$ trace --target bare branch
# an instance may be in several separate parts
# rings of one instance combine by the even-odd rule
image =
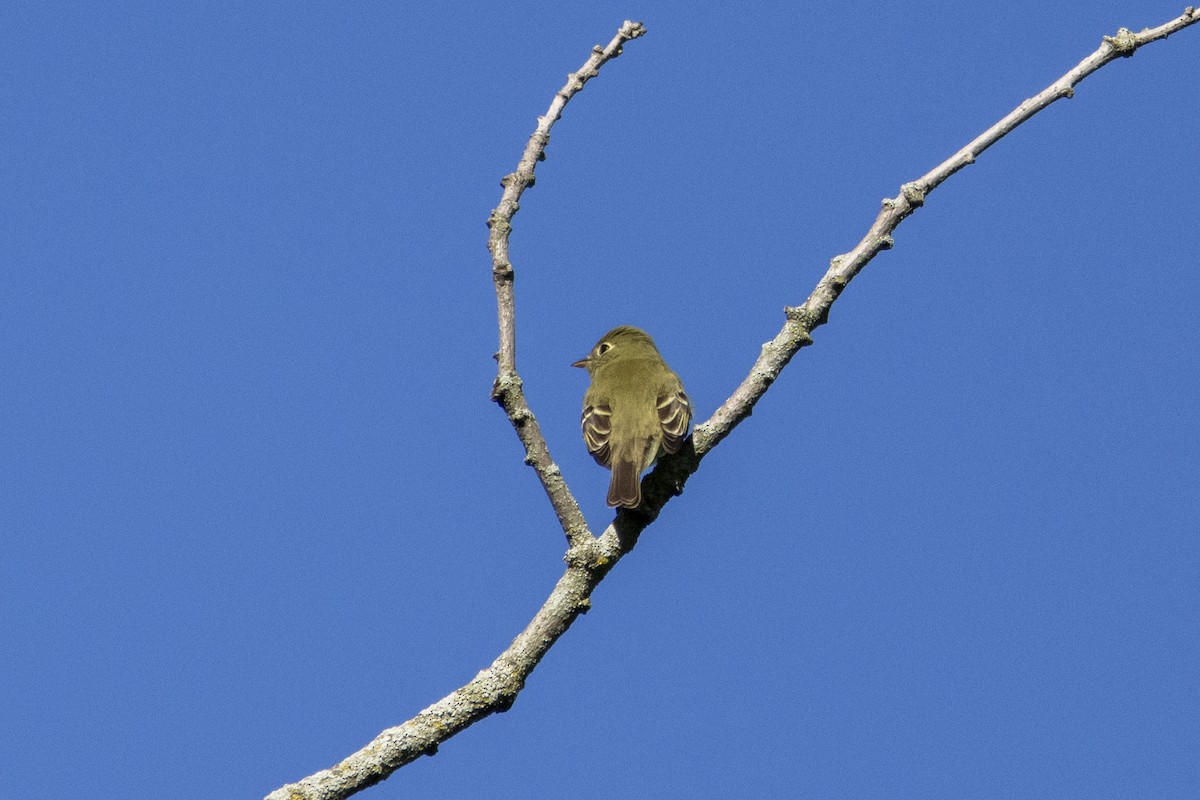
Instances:
[[[499,368],[493,396],[501,404],[525,446],[529,463],[536,469],[570,542],[566,570],[541,609],[510,646],[473,680],[401,725],[383,731],[369,744],[335,766],[272,792],[266,800],[340,800],[389,777],[395,770],[423,755],[432,755],[443,742],[480,719],[509,708],[542,657],[590,603],[590,593],[633,545],[641,532],[698,467],[700,460],[743,420],[800,348],[812,343],[810,332],[827,321],[829,309],[848,283],[882,250],[892,247],[891,233],[922,204],[931,191],[1009,132],[1060,97],[1071,97],[1074,86],[1106,63],[1199,21],[1200,11],[1189,7],[1180,17],[1160,27],[1135,34],[1123,28],[1067,74],[1029,100],[928,174],[902,187],[898,197],[887,199],[867,234],[853,250],[835,259],[803,306],[786,308],[786,322],[774,339],[765,345],[746,379],[708,421],[698,426],[682,452],[663,459],[643,483],[644,506],[636,511],[619,510],[614,521],[598,539],[591,534],[549,453],[524,396],[515,366],[515,317],[512,288],[513,270],[508,258],[508,238],[520,194],[533,183],[535,163],[543,158],[549,131],[567,102],[604,63],[619,54],[623,43],[646,32],[640,24],[627,22],[605,49],[597,47],[582,69],[571,76],[539,123],[516,170],[502,181],[505,190],[500,204],[489,219],[494,282],[497,288],[500,335]]]
[[[396,770],[424,755],[435,755],[440,744],[481,719],[510,708],[530,672],[579,614],[588,610],[590,593],[608,570],[592,571],[573,566],[567,570],[530,624],[496,660],[467,684],[422,711],[405,723],[383,731],[370,743],[335,766],[272,792],[265,800],[341,800],[386,779]]]
[[[646,33],[642,24],[626,21],[606,47],[596,46],[590,58],[556,95],[547,114],[540,118],[515,172],[502,179],[503,197],[489,219],[489,248],[493,257],[493,279],[497,289],[500,336],[499,369],[492,396],[503,407],[525,447],[527,463],[535,468],[568,538],[567,569],[536,616],[499,657],[471,681],[400,725],[381,732],[372,742],[337,765],[275,790],[266,800],[341,800],[386,779],[396,770],[423,755],[434,755],[440,744],[486,716],[508,709],[543,656],[580,614],[589,609],[591,592],[623,554],[602,552],[551,456],[524,395],[515,365],[515,320],[512,265],[508,257],[508,240],[521,193],[534,183],[534,168],[544,157],[550,129],[559,118],[565,105],[606,62],[620,55],[623,44]]]
[[[827,321],[830,308],[846,286],[879,252],[893,247],[892,234],[902,221],[923,204],[930,192],[1014,129],[1057,100],[1072,97],[1077,84],[1104,65],[1120,57],[1129,57],[1141,46],[1160,39],[1200,21],[1200,10],[1189,6],[1181,16],[1159,27],[1135,33],[1123,28],[1113,37],[1106,36],[1098,49],[1041,92],[1023,103],[948,159],[920,178],[902,186],[898,196],[883,200],[881,211],[863,239],[849,252],[832,259],[830,267],[802,306],[786,308],[786,322],[774,339],[765,344],[749,375],[709,420],[697,426],[694,435],[697,458],[701,458],[742,421],[799,349],[812,343],[811,332]]]
[[[541,116],[515,171],[501,180],[504,191],[500,202],[488,220],[490,230],[488,244],[493,259],[493,277],[497,294],[499,331],[498,372],[493,388],[492,398],[501,405],[525,447],[527,463],[534,468],[548,496],[570,545],[576,548],[587,547],[594,538],[579,507],[552,458],[536,420],[524,396],[522,383],[516,368],[516,346],[514,292],[514,271],[509,255],[509,239],[512,219],[519,208],[519,199],[526,188],[534,185],[536,164],[544,159],[551,127],[560,117],[565,106],[599,70],[606,62],[620,55],[625,42],[644,35],[645,29],[641,23],[626,21],[608,45],[594,47],[591,56],[578,71],[569,75],[567,82],[557,93],[546,114]]]

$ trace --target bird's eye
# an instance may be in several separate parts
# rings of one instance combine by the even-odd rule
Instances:
[[[597,347],[597,355],[602,355],[609,351],[612,347],[611,343],[605,342],[601,342]]]

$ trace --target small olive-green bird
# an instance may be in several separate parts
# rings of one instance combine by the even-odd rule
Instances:
[[[574,362],[572,366],[586,368],[592,383],[583,397],[582,434],[588,451],[600,465],[611,469],[612,474],[606,501],[610,507],[635,508],[641,504],[640,474],[651,466],[662,452],[672,454],[678,451],[687,434],[691,416],[690,403],[679,378],[666,364],[650,336],[640,329],[630,326],[620,326],[607,333],[584,359]]]

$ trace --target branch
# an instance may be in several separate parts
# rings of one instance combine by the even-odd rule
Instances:
[[[586,82],[597,75],[601,66],[620,55],[625,42],[642,36],[646,31],[641,23],[626,21],[606,47],[595,46],[591,56],[577,72],[568,75],[567,83],[557,93],[546,115],[539,117],[537,127],[529,141],[515,171],[500,180],[504,191],[500,202],[488,220],[490,230],[488,244],[493,260],[493,278],[497,294],[499,331],[498,371],[491,398],[501,405],[525,447],[527,464],[534,467],[572,548],[586,548],[594,538],[579,507],[552,458],[536,420],[525,398],[515,363],[515,343],[514,272],[509,256],[509,239],[512,219],[519,208],[519,198],[526,188],[534,185],[536,163],[544,159],[550,130],[571,98],[582,89]]]
[[[524,396],[515,365],[515,318],[508,239],[520,195],[534,180],[534,167],[544,156],[549,130],[569,101],[605,62],[620,54],[623,43],[646,32],[640,24],[627,22],[605,49],[597,47],[580,72],[573,74],[539,122],[515,172],[503,178],[503,198],[489,220],[494,282],[497,289],[500,334],[499,369],[492,396],[504,409],[525,447],[527,461],[535,468],[568,537],[567,568],[541,609],[510,646],[472,681],[400,725],[383,731],[368,745],[333,767],[273,791],[266,800],[341,800],[389,777],[395,770],[423,755],[434,755],[438,745],[486,716],[507,710],[542,657],[579,615],[587,610],[594,589],[698,467],[700,460],[744,419],[799,349],[812,343],[811,332],[828,320],[829,310],[847,284],[880,252],[893,246],[892,232],[921,205],[931,191],[1009,132],[1057,99],[1072,96],[1074,86],[1111,60],[1132,55],[1138,48],[1200,21],[1200,10],[1189,7],[1182,16],[1157,28],[1135,34],[1123,28],[1059,80],[1020,106],[946,161],[916,181],[902,185],[899,196],[888,199],[865,237],[850,252],[836,257],[803,306],[786,308],[786,322],[774,339],[765,345],[746,379],[708,420],[697,427],[683,452],[664,458],[643,483],[644,506],[636,511],[620,509],[614,521],[598,539],[591,534],[548,451]]]
[[[333,767],[277,789],[266,800],[341,800],[386,779],[396,770],[424,755],[435,755],[440,744],[486,716],[508,710],[542,657],[579,615],[590,607],[590,594],[621,556],[602,552],[551,456],[525,396],[515,365],[515,319],[512,265],[508,257],[508,239],[520,196],[533,183],[536,163],[544,159],[551,126],[559,119],[566,104],[605,63],[621,54],[623,44],[646,33],[641,23],[626,21],[606,47],[596,46],[588,60],[557,93],[546,115],[541,116],[515,171],[502,179],[503,198],[488,220],[490,231],[488,245],[493,257],[493,279],[497,289],[500,341],[498,374],[493,389],[493,398],[502,406],[526,449],[526,461],[535,468],[568,538],[567,569],[536,616],[499,657],[469,683],[425,709],[404,724],[383,731],[371,743]]]
[[[802,306],[786,308],[786,322],[774,339],[765,344],[749,375],[709,420],[697,426],[694,433],[697,460],[707,453],[751,413],[754,406],[799,349],[812,343],[811,332],[827,321],[830,308],[849,282],[880,252],[891,248],[894,242],[892,235],[901,222],[923,204],[930,193],[949,177],[975,161],[978,156],[1020,125],[1057,100],[1074,96],[1075,86],[1098,69],[1120,57],[1130,57],[1141,46],[1158,40],[1200,21],[1200,9],[1189,6],[1181,16],[1161,26],[1135,33],[1123,28],[1114,36],[1105,36],[1100,47],[1051,85],[1019,106],[948,159],[917,180],[902,185],[897,197],[884,199],[881,210],[868,232],[852,251],[832,258],[830,267]]]

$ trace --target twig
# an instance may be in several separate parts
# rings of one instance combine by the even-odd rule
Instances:
[[[1200,21],[1200,10],[1189,6],[1181,16],[1161,26],[1135,33],[1123,28],[1114,36],[1106,36],[1098,49],[1037,95],[1027,100],[951,157],[917,180],[902,185],[899,196],[883,200],[881,210],[868,232],[853,250],[832,259],[830,267],[802,306],[786,308],[787,321],[774,339],[765,345],[746,379],[714,414],[694,430],[695,450],[700,459],[751,413],[753,407],[799,349],[812,343],[811,332],[827,321],[830,308],[849,282],[880,252],[894,246],[893,233],[900,223],[922,205],[929,194],[949,177],[975,161],[978,156],[1014,129],[1057,100],[1073,96],[1075,86],[1104,65],[1120,57],[1129,57],[1141,46],[1160,39]]]
[[[599,70],[605,63],[621,54],[624,43],[645,34],[642,23],[626,21],[608,45],[594,47],[591,56],[578,71],[569,75],[567,82],[556,94],[547,113],[538,119],[537,127],[529,141],[515,171],[501,180],[504,191],[500,202],[487,221],[490,229],[488,245],[493,261],[493,278],[497,294],[499,331],[498,372],[491,397],[501,405],[525,447],[527,463],[535,469],[571,546],[577,548],[588,547],[594,538],[579,507],[552,458],[540,429],[523,393],[522,383],[515,365],[516,349],[513,266],[509,258],[509,239],[512,219],[519,207],[520,196],[526,188],[534,185],[536,164],[544,158],[551,128],[560,117],[565,106]]]
[[[403,724],[383,731],[371,743],[333,767],[277,789],[266,800],[342,800],[389,777],[396,770],[423,755],[433,755],[440,744],[490,714],[507,711],[542,657],[579,615],[590,607],[590,594],[620,557],[608,558],[597,549],[597,542],[550,455],[535,419],[525,399],[515,364],[515,322],[512,265],[508,258],[508,240],[521,193],[534,183],[534,166],[544,158],[550,130],[566,104],[605,63],[620,54],[623,44],[646,33],[641,23],[626,21],[606,47],[595,46],[591,57],[557,94],[546,115],[541,117],[515,172],[504,177],[502,200],[489,219],[489,245],[493,258],[493,277],[497,291],[500,334],[499,369],[492,396],[502,406],[526,448],[526,460],[535,468],[568,538],[567,569],[533,620],[492,664],[464,686],[425,709]]]
[[[645,33],[640,24],[627,22],[607,48],[597,48],[583,69],[558,93],[548,115],[542,117],[516,172],[503,179],[504,196],[490,220],[494,279],[497,287],[500,325],[499,371],[494,392],[525,446],[528,459],[537,471],[568,536],[567,570],[530,624],[489,667],[478,674],[475,679],[399,726],[383,731],[375,740],[334,767],[272,792],[266,800],[340,800],[389,777],[395,770],[423,755],[434,755],[439,744],[486,716],[509,708],[537,663],[589,604],[590,593],[634,543],[638,535],[698,467],[700,460],[742,421],[799,349],[812,342],[810,332],[827,321],[829,309],[852,278],[880,251],[892,247],[892,232],[937,186],[1022,123],[1055,100],[1073,95],[1073,87],[1104,64],[1199,21],[1200,11],[1189,7],[1180,17],[1160,27],[1135,34],[1123,29],[1051,86],[1026,102],[927,175],[902,186],[899,196],[888,199],[867,234],[853,250],[835,259],[803,306],[787,308],[784,327],[764,348],[746,379],[709,420],[697,427],[691,440],[694,448],[662,460],[642,485],[646,503],[636,513],[622,509],[602,536],[594,538],[562,481],[525,401],[515,366],[515,340],[511,265],[507,257],[508,238],[520,193],[533,182],[533,167],[544,155],[549,130],[567,102],[604,62],[619,54],[622,43]]]

